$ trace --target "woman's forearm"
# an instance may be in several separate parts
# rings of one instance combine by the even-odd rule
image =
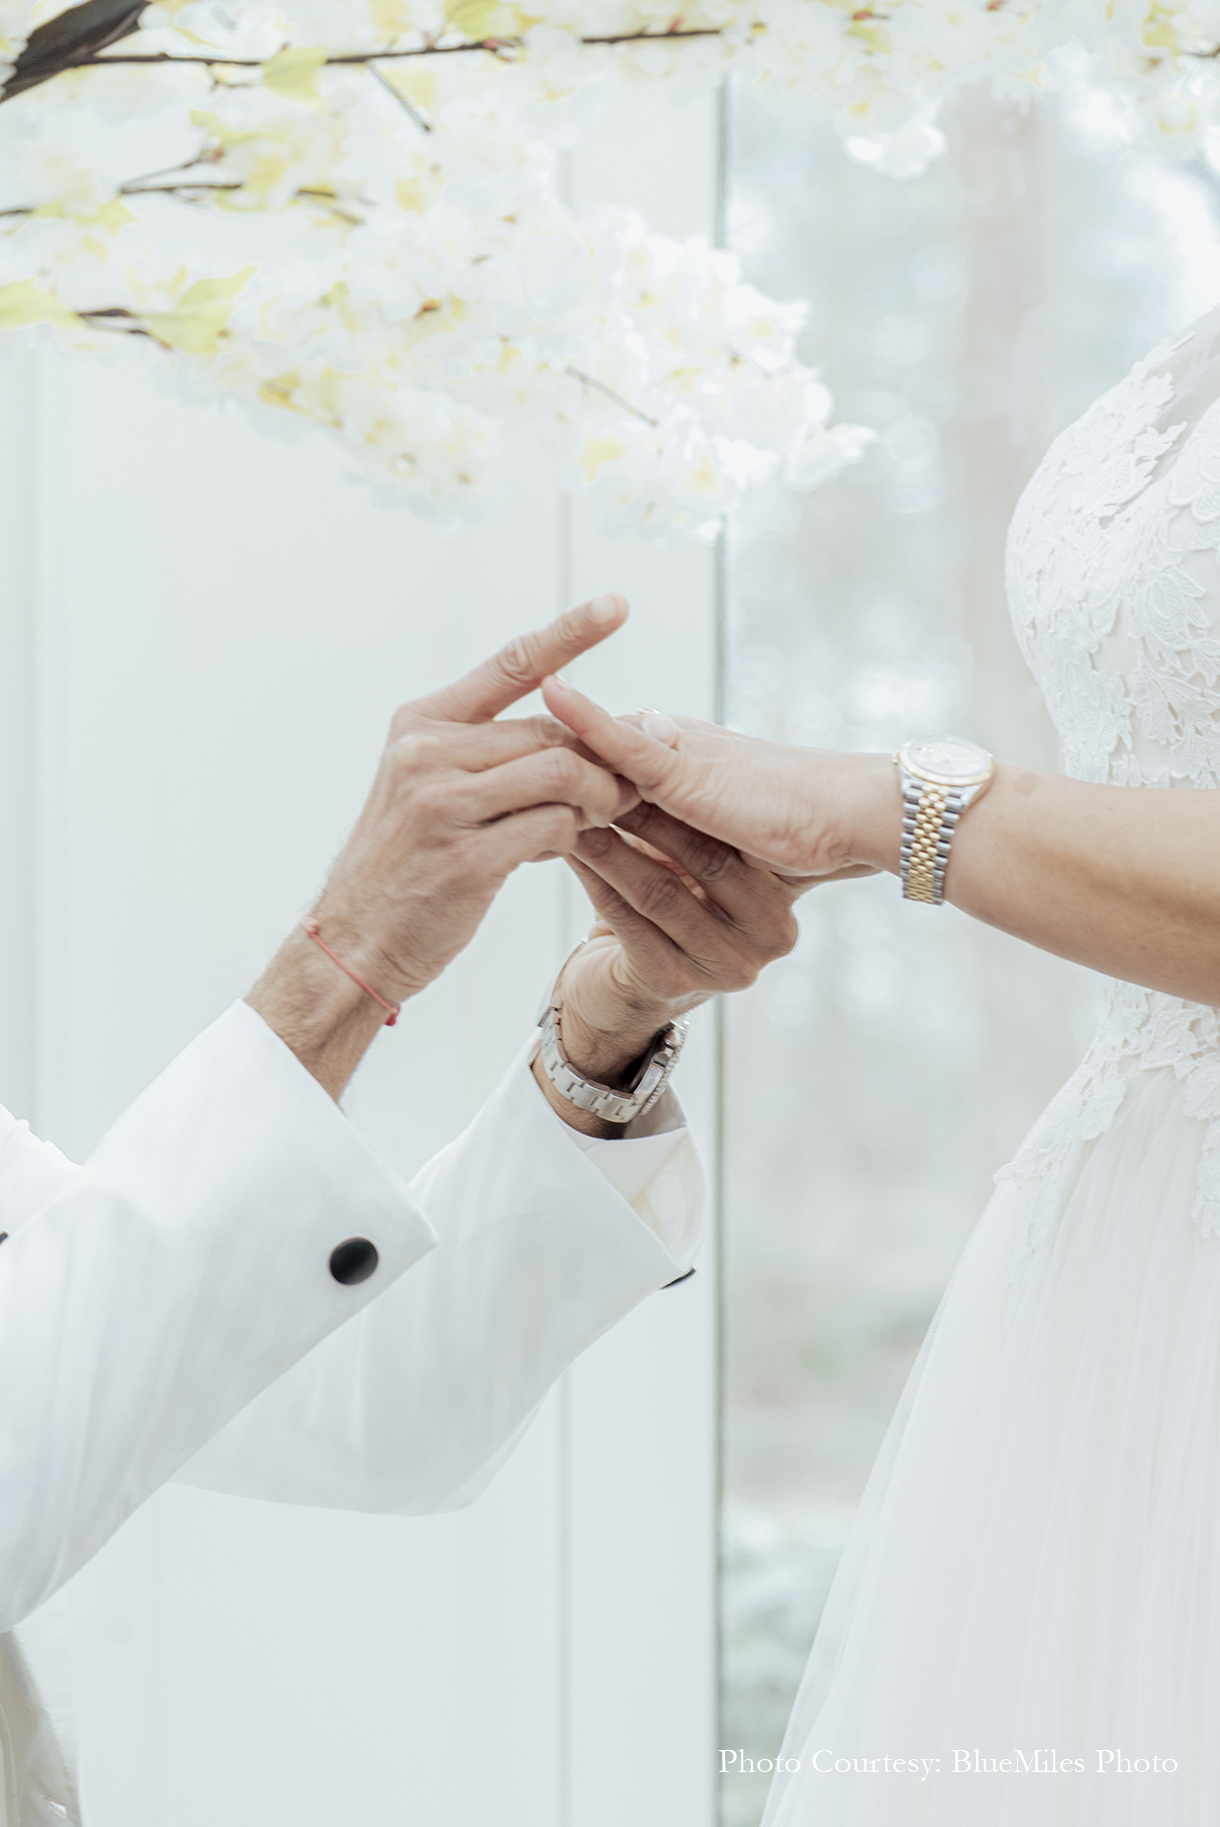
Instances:
[[[1220,792],[1160,791],[1094,785],[1015,765],[1001,764],[989,790],[965,811],[955,831],[945,878],[945,896],[972,915],[1047,950],[1101,971],[1191,1000],[1220,1005]],[[890,758],[774,744],[696,720],[645,713],[621,721],[556,677],[543,682],[548,707],[607,765],[633,782],[644,799],[789,879],[832,879],[874,870],[899,871],[901,798],[898,774]]]
[[[945,898],[973,916],[1043,949],[1117,977],[1193,1000],[1220,1005],[1220,794],[1204,791],[1162,791],[1095,785],[1017,765],[1001,763],[989,791],[963,814],[954,837],[945,879]],[[850,843],[860,860],[897,874],[900,812],[896,772],[888,757],[862,757],[850,801],[858,834]]]

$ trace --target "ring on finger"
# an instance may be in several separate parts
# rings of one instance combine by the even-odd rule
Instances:
[[[677,750],[680,742],[680,735],[671,718],[652,707],[642,707],[633,714],[645,721],[645,733],[657,739],[665,741],[667,746]],[[647,729],[647,721],[649,717],[658,719],[668,726],[669,733],[663,736],[658,731]]]

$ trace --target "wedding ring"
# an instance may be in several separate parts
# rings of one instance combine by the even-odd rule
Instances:
[[[642,707],[634,714],[641,718],[655,717],[662,720],[669,725],[672,732],[671,736],[657,736],[655,731],[645,731],[655,739],[664,741],[669,748],[676,749],[679,745],[679,732],[669,717],[652,707]]]

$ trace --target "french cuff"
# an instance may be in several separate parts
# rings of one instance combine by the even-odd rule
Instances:
[[[252,1325],[251,1387],[241,1392],[245,1400],[369,1302],[436,1246],[436,1233],[397,1173],[355,1131],[343,1112],[263,1018],[240,1000],[208,1028],[156,1079],[103,1138],[75,1187],[113,1183],[132,1206],[164,1216],[167,1238],[184,1260],[197,1250],[234,1308],[247,1308]]]
[[[703,1239],[708,1199],[706,1177],[681,1104],[669,1086],[652,1110],[625,1127],[621,1139],[594,1138],[567,1125],[550,1104],[530,1072],[534,1095],[543,1103],[554,1125],[589,1161],[659,1241],[673,1261],[675,1280],[689,1274]]]

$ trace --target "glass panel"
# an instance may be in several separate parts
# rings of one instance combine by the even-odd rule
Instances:
[[[1002,538],[1016,498],[1050,438],[1159,339],[1211,306],[1220,292],[1220,248],[1210,179],[1129,147],[1105,102],[1081,88],[1069,113],[1003,111],[970,97],[951,122],[952,153],[920,178],[899,184],[850,161],[828,128],[795,115],[782,120],[737,96],[730,109],[727,236],[764,292],[810,300],[807,355],[823,363],[843,417],[875,424],[883,435],[862,466],[806,499],[776,492],[757,503],[728,548],[725,710],[733,727],[785,741],[890,751],[905,736],[951,728],[1010,758],[1054,766],[1054,738],[1006,620]],[[801,904],[801,944],[726,1010],[722,1746],[754,1763],[773,1758],[845,1533],[910,1364],[993,1176],[1074,1062],[1093,1022],[1094,983],[1088,974],[944,910],[905,906],[890,877],[815,890]],[[722,1781],[722,1827],[755,1827],[769,1778],[733,1763]]]

